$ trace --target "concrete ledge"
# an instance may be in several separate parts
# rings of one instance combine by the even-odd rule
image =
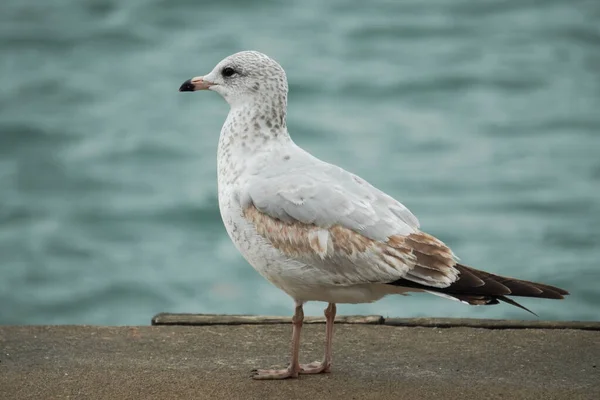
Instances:
[[[267,316],[241,315],[203,314],[183,314],[161,313],[154,316],[151,321],[151,325],[173,325],[194,326],[217,325],[244,325],[249,324],[256,325],[279,324],[291,324],[291,317]],[[336,317],[336,323],[349,324],[383,324],[384,317],[375,315],[369,316],[345,316],[341,315]],[[304,320],[305,324],[325,323],[325,317],[306,316]]]
[[[211,324],[192,326],[169,325],[133,327],[65,326],[0,326],[0,399],[309,399],[436,399],[570,399],[600,399],[600,334],[599,330],[559,328],[509,329],[482,329],[483,321],[476,327],[451,327],[452,320],[402,320],[377,317],[346,317],[335,328],[333,373],[285,381],[252,381],[249,377],[251,368],[284,365],[288,362],[290,332],[289,319],[268,319],[269,323],[259,323],[262,317],[224,316],[204,316],[204,322],[213,318]],[[305,362],[321,359],[323,350],[324,326],[318,323],[306,324],[302,337],[301,360]],[[446,328],[400,325],[407,323],[446,323]],[[175,316],[161,320],[175,322]]]
[[[336,316],[336,324],[358,324],[440,328],[463,327],[494,329],[571,329],[600,331],[600,322],[596,321],[539,321],[507,320],[456,318],[412,318],[408,319],[396,318],[385,318],[379,315],[359,316],[342,316]],[[242,315],[161,313],[154,316],[151,321],[152,325],[171,325],[194,326],[219,325],[238,325],[251,324],[255,325],[274,324],[291,324],[291,317]],[[325,324],[325,317],[305,317],[304,324]]]

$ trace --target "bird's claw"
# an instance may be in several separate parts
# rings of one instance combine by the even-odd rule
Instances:
[[[275,380],[293,378],[298,378],[299,372],[299,367],[294,368],[291,366],[286,367],[288,368],[282,369],[253,369],[251,372],[251,377],[256,380]]]

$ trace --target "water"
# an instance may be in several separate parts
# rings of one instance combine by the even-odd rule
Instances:
[[[228,111],[225,102],[215,93],[178,94],[177,88],[187,78],[209,72],[220,59],[243,48],[263,51],[282,63],[290,80],[289,128],[296,142],[318,156],[353,171],[402,201],[420,218],[423,229],[447,242],[465,263],[498,273],[554,284],[573,292],[567,301],[522,300],[544,319],[581,320],[600,319],[598,283],[600,276],[600,9],[595,1],[547,2],[456,0],[421,2],[306,1],[302,2],[268,1],[259,6],[246,1],[102,0],[2,0],[0,13],[0,324],[147,324],[158,311],[290,315],[291,299],[260,277],[233,249],[219,218],[216,195],[216,149],[219,129]],[[428,295],[391,297],[374,304],[341,306],[341,313],[372,313],[404,317],[419,316],[529,318],[528,314],[510,306],[470,307]],[[307,314],[320,314],[324,304],[316,303],[307,306]]]

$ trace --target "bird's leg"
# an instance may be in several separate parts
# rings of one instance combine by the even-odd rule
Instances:
[[[268,380],[292,378],[297,378],[301,368],[299,362],[300,335],[302,327],[304,316],[302,302],[296,302],[295,311],[292,321],[293,326],[291,356],[291,362],[287,368],[283,369],[260,369],[252,371],[252,378],[259,380]]]
[[[326,339],[324,360],[321,362],[315,362],[308,364],[304,364],[300,366],[300,374],[309,374],[326,373],[330,372],[332,361],[332,344],[334,325],[334,321],[336,313],[336,305],[330,302],[324,312],[326,319]]]

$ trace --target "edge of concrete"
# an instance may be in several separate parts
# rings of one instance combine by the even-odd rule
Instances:
[[[481,319],[459,318],[385,318],[379,315],[372,315],[364,316],[352,315],[346,316],[342,315],[336,317],[336,323],[349,324],[384,325],[402,327],[425,327],[446,328],[463,327],[489,329],[567,329],[600,331],[600,321],[540,321],[518,320]],[[291,323],[291,317],[244,315],[200,314],[159,313],[151,319],[151,325],[174,325],[195,326],[218,325],[254,325],[287,324]],[[325,323],[325,317],[306,317],[303,323],[312,324]]]

